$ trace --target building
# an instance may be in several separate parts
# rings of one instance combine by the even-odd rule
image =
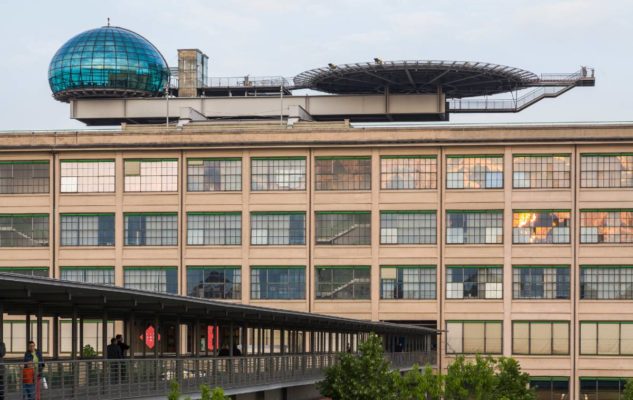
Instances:
[[[430,77],[412,77],[407,63],[376,62],[358,66],[335,66],[302,74],[293,80],[295,87],[310,87],[336,94],[324,96],[293,96],[284,80],[245,80],[203,85],[206,71],[194,71],[208,62],[201,52],[182,51],[182,55],[196,59],[178,63],[197,76],[186,79],[188,95],[197,81],[196,97],[178,97],[178,87],[166,85],[166,76],[150,93],[159,97],[162,83],[174,97],[130,98],[130,87],[99,91],[95,84],[59,89],[71,104],[71,116],[89,124],[124,123],[120,130],[4,133],[0,142],[0,269],[74,280],[196,296],[290,310],[426,326],[442,330],[436,344],[442,369],[458,354],[483,354],[514,356],[531,375],[542,399],[618,398],[626,377],[633,377],[633,312],[629,308],[633,295],[633,123],[586,123],[503,125],[428,125],[424,126],[356,125],[352,122],[446,120],[450,112],[519,111],[537,98],[554,97],[576,86],[593,86],[594,76],[584,68],[576,75],[534,77],[518,69],[503,77],[466,86],[457,85],[502,69],[488,64],[475,72],[442,62],[443,77],[461,73],[442,85],[425,85]],[[514,104],[467,97],[503,92],[537,85],[538,94]],[[392,85],[348,88],[358,73]],[[279,106],[262,120],[258,110]],[[5,320],[5,336],[12,323]]]

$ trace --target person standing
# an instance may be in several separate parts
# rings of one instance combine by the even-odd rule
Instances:
[[[35,386],[35,400],[40,400],[41,392],[41,382],[43,370],[45,366],[43,357],[41,352],[36,347],[34,341],[29,341],[28,344],[27,350],[24,356],[24,362],[28,365],[32,364],[33,372],[33,383]]]
[[[121,348],[117,342],[116,338],[112,338],[109,345],[107,346],[107,350],[106,354],[109,361],[110,367],[111,383],[119,383],[120,381],[119,371],[121,362],[117,360],[123,359]]]
[[[5,399],[4,392],[5,387],[4,386],[4,382],[5,368],[3,362],[4,364],[4,358],[6,354],[6,347],[3,341],[0,341],[0,400],[4,400]]]
[[[120,373],[121,379],[124,383],[127,382],[127,361],[124,360],[126,357],[126,353],[131,347],[125,343],[121,334],[117,334],[115,337],[117,345],[118,345],[121,351],[121,357],[122,361],[119,363],[120,367]]]

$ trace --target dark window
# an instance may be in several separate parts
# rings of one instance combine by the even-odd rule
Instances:
[[[49,269],[46,267],[0,267],[0,272],[3,272],[17,274],[32,276],[43,277],[49,277]]]
[[[437,189],[437,156],[383,156],[381,159],[381,189],[392,190],[406,190]]]
[[[437,233],[436,228],[437,220],[435,211],[428,212],[414,211],[381,211],[380,216],[380,244],[436,244]]]
[[[628,381],[628,378],[586,378],[580,377],[580,399],[601,400],[617,400],[624,399],[623,394],[624,389]]]
[[[581,157],[581,188],[628,188],[633,187],[633,154],[583,154]]]
[[[547,155],[532,154],[528,155],[513,155],[513,188],[518,189],[537,188],[569,188],[571,180],[571,159],[570,155]]]
[[[240,267],[224,267],[218,266],[200,267],[196,266],[187,268],[187,293],[189,296],[214,299],[241,299],[241,271]]]
[[[380,293],[381,299],[413,299],[417,300],[424,299],[436,299],[436,266],[381,266]]]
[[[257,213],[251,213],[251,245],[305,245],[305,212],[267,212]]]
[[[555,244],[570,243],[570,211],[556,210],[515,210],[513,213],[513,244]]]
[[[316,212],[316,243],[322,245],[371,245],[371,216],[370,212]]]
[[[494,189],[503,188],[503,156],[499,155],[493,155],[489,156],[447,156],[447,178],[446,189]]]
[[[142,214],[125,214],[125,246],[176,246],[178,243],[178,231],[177,214],[156,214],[148,213]]]
[[[163,293],[167,293],[178,294],[178,272],[176,267],[135,267],[133,268],[124,268],[124,287],[131,289],[142,290]]]
[[[83,215],[77,214],[61,214],[60,218],[61,230],[61,246],[114,246],[115,237],[114,214]]]
[[[316,174],[315,178],[316,184],[316,190],[340,190],[344,191],[353,190],[371,190],[371,157],[317,157],[315,162]]]
[[[565,400],[570,398],[569,391],[569,377],[530,377],[530,388],[535,391],[537,400]]]
[[[94,284],[111,285],[115,285],[114,272],[114,267],[61,267],[61,279],[78,282]]]
[[[447,211],[447,244],[499,244],[503,243],[503,211],[465,211]]]
[[[513,299],[570,299],[570,281],[569,266],[515,266],[513,269]]]
[[[49,243],[49,216],[46,214],[0,214],[0,247],[47,247]]]
[[[187,213],[187,245],[241,245],[241,212],[233,212],[231,213]]]
[[[242,162],[241,158],[228,158],[224,159],[187,159],[187,183],[188,191],[193,192],[237,191],[241,191],[242,187]]]
[[[251,298],[255,300],[260,299],[288,300],[299,299],[305,299],[305,267],[251,267]]]
[[[316,267],[316,299],[370,299],[370,267],[366,266],[336,266],[332,267]]]
[[[446,299],[470,299],[474,298],[483,299],[501,299],[503,295],[503,268],[500,266],[488,267],[490,266],[470,266],[466,267],[460,266],[447,266],[447,276]]]
[[[0,161],[0,194],[22,194],[45,193],[49,192],[49,161]]]
[[[633,300],[633,266],[615,266],[607,265],[605,266],[581,266],[580,285],[580,299],[603,300]]]

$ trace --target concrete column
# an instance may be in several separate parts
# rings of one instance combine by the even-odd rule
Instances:
[[[77,360],[77,346],[78,342],[77,333],[77,310],[75,306],[73,309],[73,313],[71,321],[71,359],[75,360],[76,358]]]
[[[38,306],[37,317],[37,347],[41,352],[43,348],[43,309],[41,305]]]
[[[53,339],[52,343],[53,347],[53,353],[52,351],[53,359],[55,360],[59,359],[59,317],[54,315],[53,320]],[[0,311],[0,319],[2,314]]]
[[[109,344],[108,337],[108,332],[107,328],[108,320],[108,315],[107,310],[104,310],[102,320],[102,358],[106,359],[107,357],[107,345]]]

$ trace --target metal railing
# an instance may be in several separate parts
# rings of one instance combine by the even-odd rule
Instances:
[[[51,399],[74,399],[113,400],[166,395],[172,380],[179,381],[182,394],[200,393],[200,385],[205,384],[211,387],[219,386],[229,390],[242,388],[298,382],[318,381],[323,378],[324,369],[337,363],[337,353],[320,354],[275,355],[236,357],[190,358],[137,359],[113,360],[79,360],[51,361],[47,362],[42,375],[46,378],[48,389],[40,389],[42,400]],[[8,362],[0,365],[0,373],[4,374],[5,399],[10,400],[22,399],[23,390],[22,373],[24,364],[20,362]],[[403,352],[401,353],[388,353],[384,356],[391,362],[394,369],[407,369],[416,363],[420,365],[436,365],[436,352]]]
[[[206,81],[206,87],[233,88],[246,88],[269,87],[281,87],[288,88],[291,86],[292,78],[287,78],[280,76],[259,76],[255,77],[245,76],[240,77],[211,77]]]

